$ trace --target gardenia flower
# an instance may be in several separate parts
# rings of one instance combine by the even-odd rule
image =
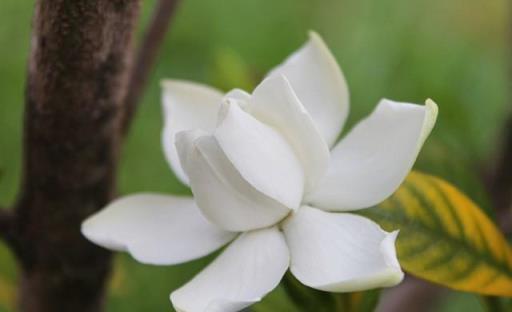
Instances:
[[[397,189],[412,167],[420,149],[436,121],[437,105],[428,99],[424,106],[382,99],[373,113],[353,128],[340,142],[336,142],[349,110],[347,85],[335,59],[319,36],[313,32],[308,42],[269,74],[251,94],[236,88],[225,95],[215,89],[195,83],[175,80],[162,82],[165,122],[162,141],[166,157],[177,176],[191,188],[194,198],[154,194],[139,194],[118,199],[83,223],[82,232],[91,241],[109,249],[127,251],[138,261],[149,264],[162,265],[177,264],[204,256],[231,242],[217,258],[185,285],[170,295],[175,310],[185,312],[220,311],[238,311],[256,302],[277,286],[288,269],[303,284],[316,289],[333,292],[348,292],[396,285],[403,277],[394,246],[398,231],[387,233],[369,219],[348,212],[373,206],[381,202]]]

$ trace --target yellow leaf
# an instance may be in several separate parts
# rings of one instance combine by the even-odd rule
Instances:
[[[371,218],[388,231],[400,229],[397,244],[398,258],[404,270],[416,276],[454,289],[489,295],[512,296],[512,250],[502,234],[495,225],[479,207],[452,185],[438,178],[417,172],[412,172],[396,193],[378,206],[361,211],[361,214]]]

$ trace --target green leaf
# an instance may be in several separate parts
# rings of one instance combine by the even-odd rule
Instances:
[[[512,296],[512,251],[504,237],[491,220],[468,198],[452,185],[438,178],[413,171],[394,195],[376,207],[364,210],[359,213],[375,221],[388,231],[400,229],[400,234],[397,240],[397,251],[399,260],[404,270],[416,276],[454,289],[489,295]]]
[[[379,299],[380,290],[376,289],[374,290],[350,293],[333,293],[325,292],[313,289],[302,284],[289,271],[283,280],[283,285],[290,298],[301,311],[308,312],[312,311],[325,312],[370,312],[374,311]]]
[[[324,292],[310,288],[302,284],[289,272],[287,272],[282,282],[285,289],[290,298],[300,310],[305,312],[312,311],[324,312],[339,311],[343,311],[336,308],[337,303],[334,297],[330,293]]]
[[[286,312],[296,312],[300,310],[297,307],[294,302],[292,302],[282,286],[282,284],[275,289],[264,297],[261,301],[247,308],[242,311],[251,312],[269,312],[273,311]]]
[[[352,293],[340,294],[337,296],[344,296],[345,306],[345,311],[350,312],[371,312],[375,311],[375,309],[378,303],[380,295],[380,289],[374,289],[372,290]]]

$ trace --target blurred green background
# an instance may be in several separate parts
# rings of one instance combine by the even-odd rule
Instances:
[[[201,81],[226,90],[239,85],[249,90],[271,68],[306,41],[308,30],[313,29],[322,35],[335,55],[347,78],[351,93],[351,114],[345,131],[358,120],[370,112],[381,97],[419,103],[430,97],[438,103],[440,108],[439,120],[416,165],[418,169],[439,175],[458,186],[484,207],[489,207],[479,179],[479,171],[495,150],[499,132],[507,112],[509,78],[507,73],[509,52],[507,45],[507,0],[322,0],[183,0],[164,44],[128,141],[124,148],[119,179],[121,194],[145,191],[187,194],[187,188],[179,184],[164,160],[160,145],[161,117],[159,80],[169,77]],[[30,29],[33,1],[0,0],[0,206],[7,206],[14,201],[19,183],[23,97],[26,64],[30,43]],[[211,257],[184,265],[169,267],[151,267],[138,264],[125,255],[116,257],[116,265],[108,303],[108,311],[171,311],[168,294],[187,280],[209,261]],[[12,311],[15,301],[16,267],[8,252],[0,244],[0,311]],[[476,296],[452,292],[432,309],[436,311],[483,311]],[[281,289],[277,289],[260,304],[254,307],[254,311],[295,311]],[[156,0],[144,0],[141,26],[148,21]]]

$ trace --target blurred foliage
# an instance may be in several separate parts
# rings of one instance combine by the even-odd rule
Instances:
[[[450,184],[436,177],[416,172],[412,172],[396,193],[378,206],[360,211],[361,214],[370,218],[381,225],[387,231],[400,230],[396,245],[398,258],[404,270],[419,277],[454,289],[489,295],[512,297],[512,250],[503,235],[494,223],[472,201]]]
[[[225,89],[250,86],[304,42],[309,29],[314,29],[323,36],[337,58],[347,78],[351,92],[351,114],[345,132],[358,120],[370,112],[381,97],[420,103],[430,96],[441,106],[438,122],[415,167],[453,182],[492,215],[479,179],[480,166],[492,154],[506,111],[507,91],[506,0],[466,0],[392,0],[388,1],[370,0],[183,0],[161,53],[130,136],[124,149],[119,180],[121,193],[148,191],[184,194],[189,192],[173,175],[165,162],[160,145],[161,121],[159,79],[170,77],[200,81]],[[0,8],[0,168],[4,173],[0,186],[0,206],[7,206],[14,201],[19,183],[23,98],[27,60],[30,44],[30,22],[34,1],[1,0]],[[138,264],[123,254],[116,263],[116,272],[108,307],[108,311],[167,311],[171,309],[168,294],[195,274],[211,257],[184,265],[169,267],[151,267]],[[454,294],[442,302],[439,311],[481,311],[474,296]],[[295,311],[280,287],[255,307],[253,311]],[[0,289],[13,289],[16,278],[15,264],[6,250],[0,248]],[[0,295],[0,311],[12,305],[13,299],[9,290]],[[155,0],[144,0],[141,25],[147,21]]]
[[[308,312],[312,311],[319,312],[372,312],[377,306],[380,294],[379,289],[361,292],[347,293],[329,293],[313,289],[304,285],[299,281],[288,271],[283,280],[282,285],[296,306],[295,311]]]

